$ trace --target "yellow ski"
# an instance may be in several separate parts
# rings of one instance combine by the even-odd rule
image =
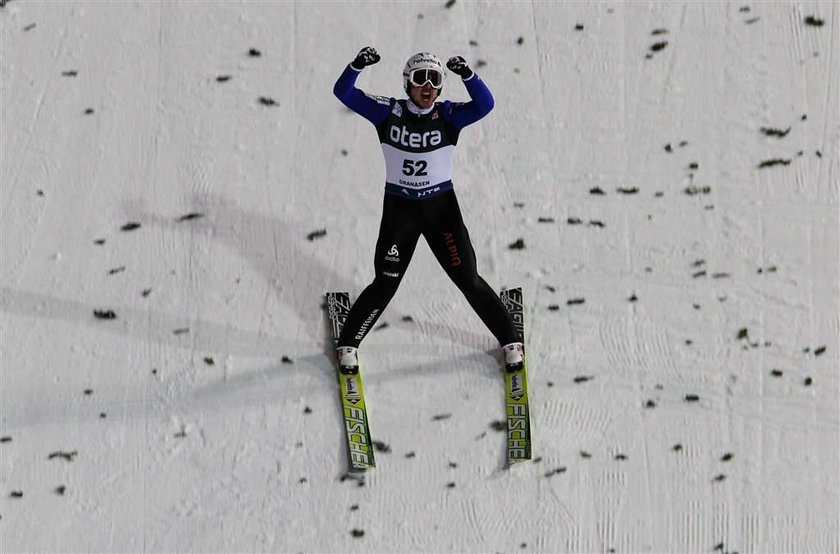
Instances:
[[[348,449],[348,455],[351,469],[355,471],[364,471],[375,466],[374,448],[372,443],[366,408],[361,373],[357,370],[345,373],[338,371],[338,377]],[[351,306],[349,294],[345,292],[328,292],[326,296],[328,313],[334,342],[336,345],[343,325]]]
[[[505,378],[507,429],[508,467],[512,466],[516,463],[531,459],[531,437],[527,371],[526,365],[524,362],[521,368],[513,371],[504,370]],[[524,343],[524,321],[523,296],[521,287],[503,290],[500,297],[512,319],[523,343]]]

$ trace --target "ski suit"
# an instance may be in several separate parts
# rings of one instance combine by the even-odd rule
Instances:
[[[348,65],[335,84],[334,93],[346,106],[372,123],[378,134],[386,164],[386,178],[382,217],[375,252],[375,278],[364,290],[351,308],[338,341],[338,347],[357,347],[374,325],[397,290],[409,264],[419,238],[423,235],[436,259],[501,345],[505,345],[520,340],[511,320],[499,297],[477,272],[475,254],[453,188],[451,177],[455,149],[461,129],[479,120],[492,110],[494,101],[489,90],[476,74],[463,81],[472,101],[466,103],[438,102],[428,110],[421,110],[409,100],[369,95],[354,86],[360,71]]]

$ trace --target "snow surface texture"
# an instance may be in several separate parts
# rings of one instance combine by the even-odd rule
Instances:
[[[0,422],[0,551],[233,551],[838,552],[838,258],[840,9],[837,3],[492,3],[36,2],[2,1],[2,161],[0,303],[2,418]],[[375,132],[332,97],[332,84],[364,45],[376,46],[384,58],[360,77],[361,89],[399,96],[403,61],[420,49],[467,57],[496,95],[495,112],[461,134],[454,180],[484,276],[495,287],[523,285],[526,298],[535,461],[504,470],[505,435],[493,429],[505,414],[498,355],[492,338],[422,244],[393,303],[360,349],[379,467],[362,478],[349,477],[322,293],[345,288],[356,296],[372,277],[372,251],[378,229],[384,171]],[[465,88],[449,74],[443,97],[465,100]]]

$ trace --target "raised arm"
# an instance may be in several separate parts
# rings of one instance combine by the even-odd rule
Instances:
[[[449,108],[444,114],[447,120],[456,127],[462,128],[479,120],[488,114],[494,108],[494,99],[490,91],[481,79],[469,67],[462,56],[453,56],[447,63],[448,68],[461,77],[472,101],[465,103],[451,103]]]
[[[345,69],[334,85],[333,91],[336,97],[349,108],[374,124],[378,124],[388,117],[389,111],[389,99],[369,95],[354,86],[357,78],[364,67],[377,63],[381,58],[374,48],[366,47],[361,50],[357,56]]]

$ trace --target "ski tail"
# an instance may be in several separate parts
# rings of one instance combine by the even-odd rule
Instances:
[[[531,459],[531,434],[527,371],[527,355],[526,360],[520,369],[513,371],[505,371],[507,431],[508,466]],[[500,297],[519,334],[520,339],[524,344],[524,321],[523,294],[521,286],[501,291]]]
[[[354,374],[344,374],[337,371],[340,390],[350,466],[355,471],[362,471],[375,467],[375,460],[374,449],[371,437],[366,407],[361,371]],[[345,292],[328,292],[326,295],[329,320],[334,343],[337,346],[343,325],[350,310],[351,305],[349,293]]]

